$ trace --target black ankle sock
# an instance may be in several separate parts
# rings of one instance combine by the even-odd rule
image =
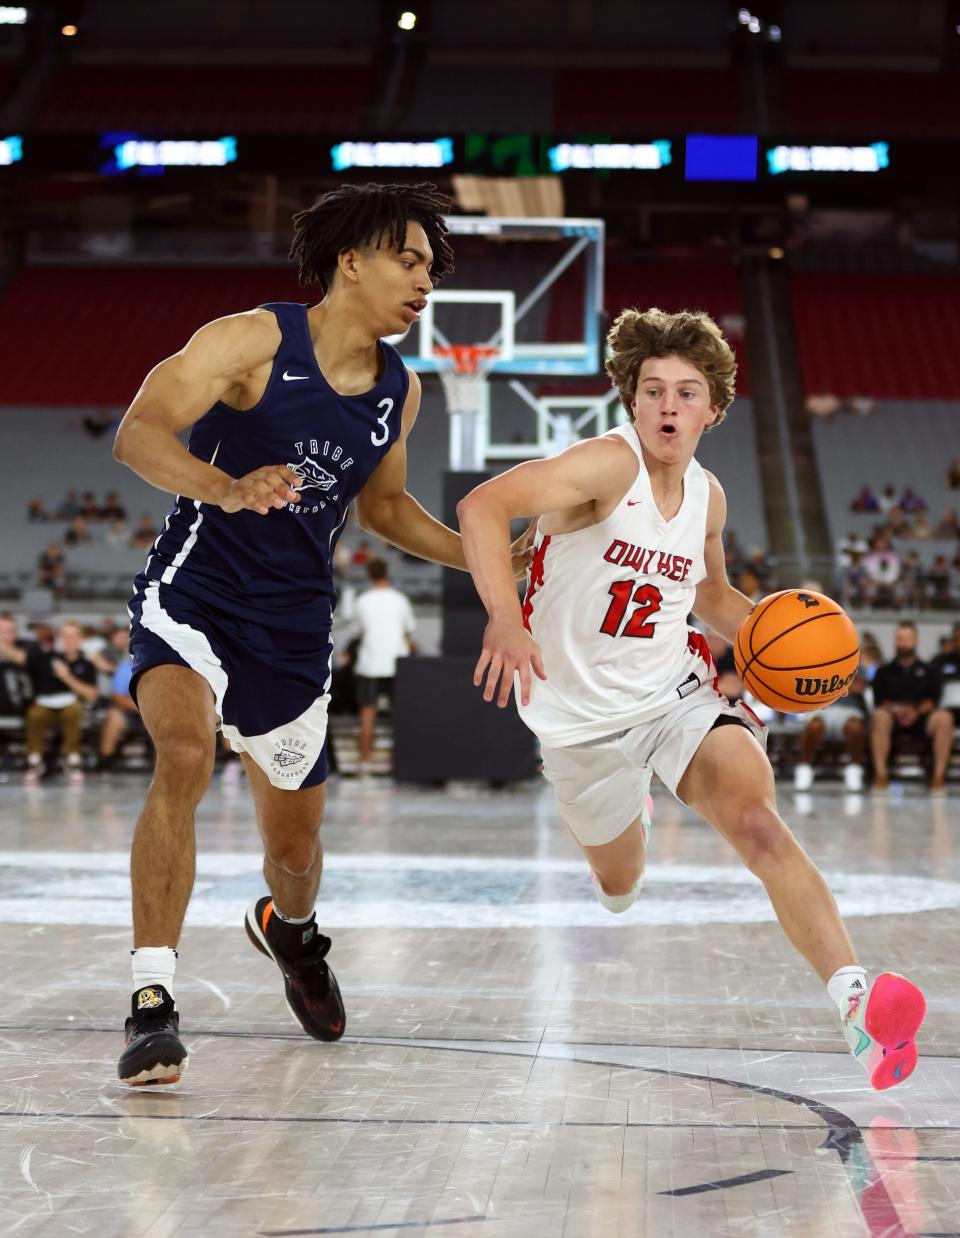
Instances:
[[[313,950],[317,934],[315,916],[309,922],[300,924],[285,922],[274,912],[269,921],[269,935],[283,957],[290,959],[302,958]]]

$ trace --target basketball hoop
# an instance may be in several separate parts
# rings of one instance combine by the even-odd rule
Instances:
[[[500,350],[496,347],[468,344],[435,345],[433,351],[436,356],[452,360],[452,367],[439,369],[449,414],[479,415],[483,410],[483,399],[485,392],[485,381],[491,367],[492,359],[499,356]]]

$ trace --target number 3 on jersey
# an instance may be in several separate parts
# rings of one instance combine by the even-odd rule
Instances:
[[[613,582],[609,589],[612,600],[600,629],[602,633],[615,637],[619,635],[630,637],[649,638],[653,636],[656,624],[646,621],[659,611],[662,600],[662,593],[656,586],[646,583],[636,586],[635,579]],[[631,597],[637,605],[624,628],[620,630]]]
[[[377,407],[383,410],[382,415],[377,419],[383,435],[381,435],[371,430],[371,443],[376,446],[380,446],[387,442],[389,435],[389,430],[387,424],[387,420],[394,407],[394,402],[392,398],[385,398],[378,403]]]

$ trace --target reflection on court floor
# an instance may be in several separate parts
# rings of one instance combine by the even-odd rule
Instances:
[[[331,959],[346,997],[349,1035],[336,1046],[306,1040],[286,1012],[274,969],[252,952],[242,933],[242,910],[261,887],[255,830],[244,790],[216,786],[200,809],[198,882],[181,949],[176,992],[192,1061],[179,1088],[135,1093],[119,1088],[114,1072],[129,991],[127,850],[143,783],[119,778],[83,788],[1,786],[0,919],[4,920],[4,1007],[0,1017],[0,1230],[9,1234],[184,1237],[188,1235],[445,1234],[487,1238],[701,1235],[910,1236],[960,1233],[960,1007],[956,953],[960,900],[956,801],[910,796],[849,800],[825,793],[782,804],[785,817],[830,879],[867,967],[910,971],[926,989],[930,1008],[917,1075],[895,1092],[873,1093],[845,1047],[819,984],[787,946],[758,885],[711,830],[660,794],[647,888],[635,910],[611,918],[593,901],[585,871],[540,787],[497,793],[465,786],[442,792],[353,784],[331,786],[320,922],[335,938]]]

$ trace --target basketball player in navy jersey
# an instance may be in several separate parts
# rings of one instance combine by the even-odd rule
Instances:
[[[437,522],[406,491],[406,441],[419,410],[420,382],[382,337],[403,332],[418,319],[434,284],[453,268],[443,213],[451,204],[430,185],[343,186],[295,216],[291,251],[302,284],[318,283],[324,296],[318,304],[274,303],[208,323],[177,353],[152,369],[119,427],[113,454],[151,484],[178,497],[136,583],[130,607],[134,695],[156,750],[155,774],[133,840],[131,865],[134,935],[132,1012],[117,1073],[128,1084],[176,1083],[187,1063],[173,991],[176,950],[195,871],[194,811],[211,778],[218,728],[243,757],[264,845],[264,876],[269,892],[248,909],[245,928],[255,947],[279,964],[289,1007],[308,1035],[331,1042],[343,1036],[346,1013],[326,956],[332,943],[317,930],[314,908],[323,863],[319,835],[327,770],[326,721],[331,676],[332,554],[354,499],[362,527],[418,557],[465,570],[459,535]],[[190,427],[188,447],[177,438]]]

